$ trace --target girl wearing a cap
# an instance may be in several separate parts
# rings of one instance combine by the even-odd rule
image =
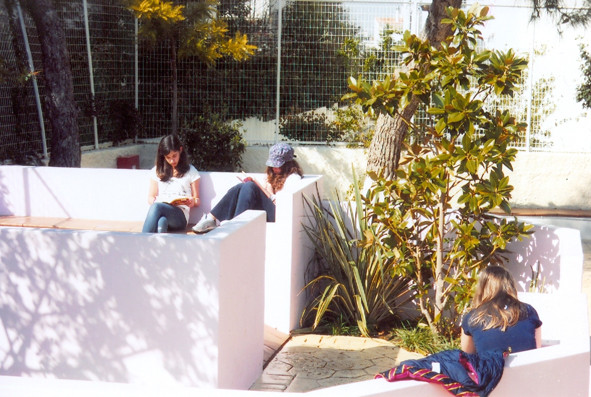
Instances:
[[[220,222],[231,219],[249,209],[266,211],[267,217],[267,222],[275,222],[275,196],[279,191],[302,178],[304,173],[295,159],[293,148],[286,143],[282,142],[270,147],[269,156],[267,161],[266,180],[262,183],[250,177],[244,178],[243,182],[231,188],[211,211],[202,218],[192,229],[195,233],[205,233],[215,228]]]

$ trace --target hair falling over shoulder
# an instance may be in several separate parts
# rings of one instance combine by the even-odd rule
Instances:
[[[178,176],[182,176],[189,170],[190,166],[186,152],[186,150],[183,150],[183,146],[178,136],[172,134],[163,137],[159,143],[155,163],[156,169],[156,173],[159,179],[164,182],[168,181],[173,176],[173,169],[168,163],[165,158],[170,152],[175,151],[180,152],[180,156],[178,164],[176,168],[177,170]]]
[[[494,328],[500,328],[504,331],[508,327],[514,325],[520,318],[525,309],[523,304],[518,299],[516,286],[513,278],[509,272],[503,267],[499,266],[487,266],[480,274],[472,304],[473,315],[471,319],[472,324],[482,326],[484,330]]]
[[[273,190],[274,195],[275,194],[280,191],[283,187],[286,179],[292,174],[297,174],[303,177],[303,171],[302,169],[296,160],[292,160],[285,163],[280,167],[282,171],[278,173],[274,173],[272,167],[267,167],[266,174],[267,172],[267,179]]]

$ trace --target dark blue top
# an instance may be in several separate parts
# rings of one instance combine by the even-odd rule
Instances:
[[[499,328],[493,328],[486,330],[482,330],[482,325],[470,325],[469,321],[474,311],[467,313],[462,320],[462,327],[466,335],[472,336],[475,348],[477,353],[481,353],[485,351],[500,349],[506,352],[510,346],[512,352],[517,352],[536,348],[535,333],[535,329],[541,326],[542,324],[535,309],[531,305],[523,304],[525,308],[524,312],[518,322],[514,325],[509,327],[504,331]]]

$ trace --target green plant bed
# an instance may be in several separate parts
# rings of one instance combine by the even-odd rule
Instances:
[[[362,244],[363,238],[366,234],[379,234],[380,224],[367,224],[368,213],[362,202],[357,182],[355,177],[354,190],[354,201],[342,202],[337,194],[333,201],[324,202],[317,197],[306,197],[304,201],[313,224],[304,224],[304,229],[314,247],[315,255],[308,273],[311,279],[304,288],[312,297],[301,317],[301,326],[310,326],[315,332],[326,324],[333,324],[327,328],[343,329],[355,326],[363,336],[371,336],[381,325],[398,319],[405,304],[411,299],[409,278],[393,276],[392,261],[386,261],[387,255],[378,244]]]
[[[427,326],[423,326],[406,322],[397,327],[392,329],[388,339],[397,345],[409,351],[416,352],[425,355],[431,354],[446,350],[456,349],[460,349],[460,339],[452,335],[436,334]]]

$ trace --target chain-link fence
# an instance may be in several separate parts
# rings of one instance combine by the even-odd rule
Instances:
[[[429,3],[378,1],[300,1],[222,0],[217,10],[228,22],[231,33],[238,31],[247,34],[250,43],[258,46],[255,55],[245,63],[224,59],[209,67],[195,57],[180,58],[178,66],[178,113],[181,126],[189,126],[195,116],[217,114],[225,120],[240,120],[247,142],[264,144],[287,138],[299,143],[324,143],[331,141],[364,142],[358,131],[367,131],[369,127],[353,122],[364,117],[357,111],[343,107],[340,99],[347,91],[347,77],[361,75],[369,80],[382,78],[397,66],[397,54],[389,49],[403,31],[422,32]],[[80,112],[79,123],[81,145],[95,147],[106,142],[118,142],[131,138],[154,138],[169,133],[171,128],[172,74],[170,47],[165,41],[154,45],[137,39],[137,23],[131,12],[117,0],[53,0],[66,34],[74,83],[75,96]],[[502,49],[510,47],[530,59],[530,66],[519,94],[493,105],[509,109],[530,126],[519,145],[522,150],[591,151],[589,138],[573,139],[567,132],[576,129],[590,135],[585,111],[576,101],[575,71],[564,72],[580,62],[576,46],[587,44],[585,36],[576,31],[564,33],[561,41],[552,20],[529,25],[530,7],[490,7],[495,20],[484,31],[483,47]],[[10,157],[16,152],[41,152],[51,133],[43,105],[44,88],[40,48],[33,23],[15,1],[0,3],[0,59],[4,72],[0,77],[0,158]],[[563,48],[565,40],[574,46],[554,69],[547,67],[548,59],[556,59],[556,48]],[[17,4],[13,10],[6,7],[11,3]]]

